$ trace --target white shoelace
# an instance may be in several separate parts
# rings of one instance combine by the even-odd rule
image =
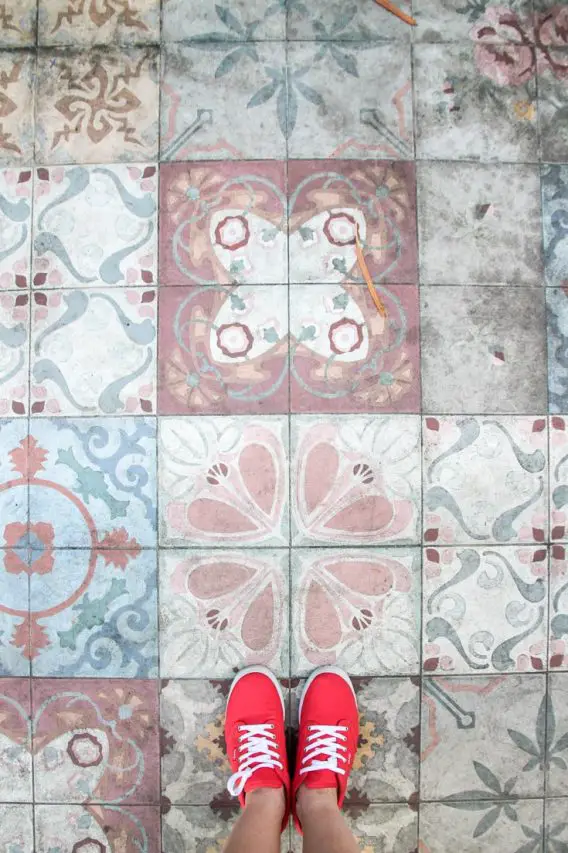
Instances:
[[[283,769],[274,731],[274,726],[270,724],[255,724],[253,725],[242,725],[237,728],[242,733],[239,737],[238,760],[238,770],[230,778],[227,785],[227,789],[232,796],[240,796],[249,778],[260,768]]]
[[[346,762],[346,756],[340,753],[347,753],[347,747],[341,743],[347,741],[347,736],[343,733],[348,731],[347,726],[336,726],[314,725],[308,727],[309,734],[307,738],[302,761],[302,765],[299,770],[300,775],[319,770],[329,770],[340,775],[344,775],[346,771],[340,767],[338,762]],[[319,755],[327,756],[326,760],[316,759]]]

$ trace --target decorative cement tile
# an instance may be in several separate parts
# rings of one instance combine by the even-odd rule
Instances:
[[[2,444],[3,452],[0,458],[0,517],[2,521],[2,540],[0,540],[0,548],[13,547],[9,535],[9,530],[12,524],[25,524],[28,519],[28,509],[29,505],[28,492],[29,464],[28,454],[29,446],[28,434],[29,430],[27,420],[23,419],[0,420],[0,440]],[[8,539],[5,537],[8,529]]]
[[[323,0],[313,0],[309,4],[299,0],[288,2],[288,15],[287,38],[291,40],[355,42],[409,41],[410,37],[410,27],[393,15],[386,15],[379,6],[369,8],[355,2],[349,3],[341,3],[334,0],[330,3]],[[403,0],[398,7],[408,14],[412,13],[410,0]]]
[[[506,44],[502,64],[507,68],[506,56],[516,57],[520,32],[532,40],[530,21],[532,10],[532,0],[508,0],[506,8],[485,3],[460,2],[462,0],[413,0],[412,13],[417,21],[417,26],[413,33],[414,40],[435,43],[476,41],[481,39],[482,44]]]
[[[29,292],[4,292],[0,291],[0,414],[5,416],[24,415],[28,413],[29,384],[29,342],[30,320]]]
[[[43,45],[67,45],[80,48],[95,44],[114,45],[118,43],[130,44],[155,42],[159,39],[160,21],[160,0],[128,0],[126,5],[120,0],[110,0],[101,6],[97,4],[65,0],[39,0],[39,43]]]
[[[242,549],[233,551],[162,551],[160,561],[160,674],[165,678],[232,677],[234,670],[251,665],[265,665],[281,677],[289,674],[289,558],[287,550]]]
[[[29,554],[27,549],[8,546],[12,541],[15,545],[22,541],[28,529],[27,524],[20,522],[9,522],[4,525],[2,536],[2,547],[0,551],[0,677],[11,676],[25,677],[31,674],[30,662],[29,601]]]
[[[545,418],[515,417],[459,417],[446,416],[425,418],[423,436],[424,458],[424,540],[427,545],[498,543],[544,543],[547,538],[547,426]]]
[[[31,684],[29,679],[19,678],[1,678],[0,683],[0,781],[3,802],[31,803],[33,798],[32,787],[31,724]],[[4,818],[0,810],[0,841],[3,841],[2,833],[5,828]],[[9,822],[14,811],[4,817]],[[33,848],[23,848],[24,852]],[[5,850],[11,850],[6,844]],[[16,840],[11,836],[10,842]],[[26,814],[23,809],[22,818]]]
[[[417,173],[421,284],[513,284],[540,285],[542,281],[540,210],[540,184],[537,167],[531,165],[444,163],[419,163]]]
[[[568,439],[567,430],[568,424],[566,418],[558,416],[549,417],[550,443],[550,517],[549,521],[551,530],[550,537],[552,541],[568,541],[568,512],[566,508],[568,504]]]
[[[495,800],[542,796],[544,791],[546,686],[545,674],[510,675],[496,676],[473,676],[424,679],[422,696],[421,783],[421,800],[448,800],[453,802],[486,801],[486,811],[495,810]]]
[[[6,851],[21,851],[25,853],[34,849],[33,828],[33,805],[13,804],[0,803],[0,843]]]
[[[292,493],[293,544],[341,545],[410,544],[419,542],[420,514],[420,425],[418,416],[385,416],[361,417],[339,417],[322,419],[318,417],[296,416],[292,418]]]
[[[547,711],[547,750],[546,773],[546,796],[565,796],[568,792],[568,708],[567,704],[568,696],[568,673],[551,673],[549,677],[549,697]]]
[[[568,215],[568,166],[550,165],[542,167],[541,178],[542,202],[542,221],[544,241],[544,259],[546,284],[554,286],[560,286],[568,284],[568,230],[566,226],[566,219]]]
[[[547,316],[548,354],[548,399],[550,411],[554,413],[568,413],[568,364],[566,360],[565,352],[568,345],[568,296],[563,288],[547,288],[546,293]],[[558,419],[559,424],[564,419]]]
[[[535,50],[532,58],[531,73],[538,73],[538,93],[541,157],[544,162],[566,161],[568,154],[567,134],[568,126],[568,89],[567,85],[568,65],[568,38],[566,26],[567,14],[565,4],[560,3],[540,2],[536,0],[535,7]]]
[[[31,237],[32,170],[6,169],[0,171],[0,290],[26,288],[29,284]]]
[[[159,440],[160,539],[163,546],[218,546],[229,547],[253,545],[274,546],[288,545],[288,504],[287,461],[288,422],[284,417],[233,418],[226,417],[161,418]]]
[[[123,49],[119,51],[91,51],[87,53],[41,52],[38,62],[37,108],[37,138],[36,159],[45,164],[68,163],[95,163],[151,160],[157,156],[158,134],[158,52],[153,49]]]
[[[419,671],[420,554],[418,549],[388,549],[336,550],[309,548],[292,551],[292,594],[294,605],[292,612],[292,674],[305,675],[317,666],[337,665],[356,675],[412,674]]]
[[[83,806],[69,805],[36,805],[34,810],[36,847],[37,853],[52,853],[57,850],[67,850],[79,853],[97,853],[109,850],[120,850],[121,846],[124,851],[156,851],[160,849],[160,815],[158,807],[146,806],[130,806],[126,808],[109,805],[87,805]]]
[[[546,547],[537,546],[520,548],[499,546],[493,549],[471,548],[426,548],[424,555],[423,603],[423,669],[427,672],[442,670],[459,673],[543,670],[547,665],[548,556]]]
[[[110,166],[40,168],[36,170],[34,201],[34,285],[38,287],[63,287],[95,284],[152,284],[157,278],[157,219],[156,166],[136,166],[116,165]]]
[[[34,46],[36,38],[37,0],[4,0],[0,9],[0,47],[13,47]]]
[[[32,319],[31,415],[110,415],[119,413],[136,414],[154,412],[156,405],[156,292],[152,290],[116,288],[118,289],[54,291],[48,293],[34,292]]]
[[[204,0],[194,6],[189,15],[186,0],[164,0],[162,15],[162,37],[164,41],[180,41],[192,44],[203,43],[203,49],[218,49],[209,45],[234,43],[234,51],[245,42],[285,38],[285,21],[286,5],[284,0],[237,0],[233,2],[220,3],[215,0]],[[238,56],[233,57],[237,62]]]
[[[430,413],[542,413],[547,409],[546,373],[545,293],[526,288],[441,286],[423,289],[421,296],[421,371],[423,411]]]
[[[552,544],[550,551],[550,579],[549,636],[549,669],[568,669],[568,561],[565,544]]]
[[[347,822],[353,833],[359,846],[364,853],[414,853],[417,849],[418,815],[416,809],[405,804],[373,805],[355,802],[352,805],[347,797],[343,807]],[[302,853],[302,839],[295,831],[292,835],[292,853]]]
[[[544,809],[545,819],[545,842],[544,853],[555,853],[568,843],[568,827],[565,818],[568,807],[568,799],[563,799],[559,798],[555,799],[545,799]]]
[[[208,853],[222,851],[232,829],[239,811],[238,803],[235,799],[233,807],[201,806],[172,806],[162,817],[162,848],[170,853],[187,853],[188,849],[196,853]]]
[[[32,162],[34,148],[34,92],[33,83],[35,71],[35,53],[9,50],[0,52],[0,95],[2,102],[0,129],[0,164],[14,167]]]

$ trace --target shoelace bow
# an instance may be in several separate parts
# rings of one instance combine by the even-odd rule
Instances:
[[[227,789],[232,796],[240,796],[249,778],[260,768],[283,769],[277,744],[273,724],[255,724],[253,725],[239,725],[238,730],[242,733],[239,737],[238,758],[238,770],[230,778],[227,785]]]
[[[344,732],[348,732],[348,727],[340,726],[312,725],[307,728],[310,733],[307,737],[302,760],[302,765],[299,770],[300,775],[319,770],[329,770],[340,775],[344,775],[346,771],[339,766],[338,762],[346,762],[346,757],[343,753],[347,753],[347,746],[342,744],[348,739]],[[325,761],[315,757],[322,755],[326,756]]]

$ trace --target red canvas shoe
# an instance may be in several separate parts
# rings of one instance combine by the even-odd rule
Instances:
[[[349,777],[357,749],[359,732],[359,714],[354,690],[348,675],[338,667],[329,666],[316,670],[307,681],[300,700],[299,715],[298,747],[295,774],[292,787],[294,819],[297,829],[302,832],[296,809],[296,799],[299,788],[303,785],[309,788],[333,788],[337,790],[338,808],[343,805]]]
[[[225,728],[227,754],[233,773],[228,782],[227,789],[232,796],[238,796],[240,803],[244,807],[246,794],[260,788],[285,788],[286,806],[282,829],[287,826],[289,814],[290,784],[286,747],[284,713],[284,700],[277,680],[267,668],[258,666],[245,669],[238,673],[233,681],[227,702]]]

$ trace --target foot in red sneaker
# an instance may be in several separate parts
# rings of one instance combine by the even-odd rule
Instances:
[[[286,806],[281,829],[287,825],[289,813],[290,791],[290,780],[286,750],[284,711],[284,700],[277,680],[268,669],[258,666],[242,670],[233,681],[227,702],[225,728],[225,735],[228,757],[233,773],[228,782],[227,788],[230,794],[237,797],[244,808],[246,794],[261,788],[284,788]]]
[[[296,809],[296,797],[302,784],[309,789],[334,788],[337,792],[337,802],[340,809],[345,797],[349,776],[357,750],[359,730],[359,715],[354,691],[348,675],[337,667],[324,667],[313,672],[306,684],[300,701],[299,716],[298,748],[296,766],[292,789],[294,818],[297,829],[302,832]]]

